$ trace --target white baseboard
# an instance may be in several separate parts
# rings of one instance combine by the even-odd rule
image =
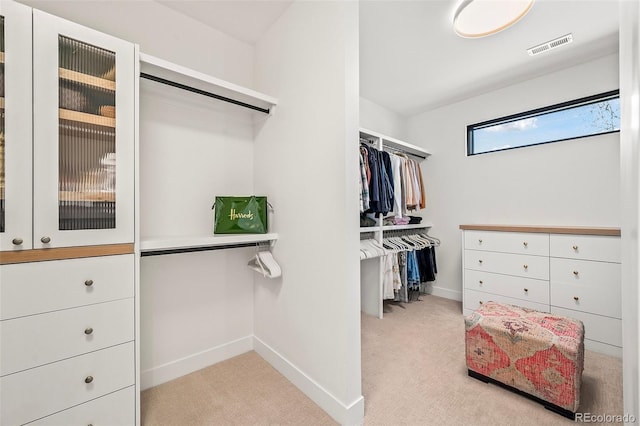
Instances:
[[[462,292],[449,289],[441,287],[428,285],[426,289],[426,293],[436,296],[445,298],[458,301],[462,301]]]
[[[349,405],[344,404],[338,400],[326,390],[311,378],[272,348],[255,336],[253,346],[255,351],[306,395],[331,416],[335,420],[342,425],[358,425],[362,424],[364,415],[364,398],[361,396]]]
[[[187,356],[141,372],[140,378],[141,386],[141,391],[177,378],[214,364],[247,352],[253,349],[253,336],[248,336]]]

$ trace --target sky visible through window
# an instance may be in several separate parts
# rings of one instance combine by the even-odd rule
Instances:
[[[562,110],[545,112],[537,115],[517,119],[513,121],[494,124],[483,128],[473,129],[473,146],[470,155],[549,142],[619,131],[620,121],[620,112],[619,97],[614,98],[588,104],[575,106]]]

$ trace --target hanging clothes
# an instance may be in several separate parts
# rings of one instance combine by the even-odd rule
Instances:
[[[381,207],[380,196],[381,198],[381,187],[382,183],[380,166],[378,152],[375,148],[369,147],[365,147],[367,151],[369,169],[371,178],[370,177],[369,194],[370,205],[368,212],[379,212]]]
[[[361,144],[361,152],[363,156],[364,174],[370,175],[368,191],[369,204],[367,209],[361,210],[362,212],[386,215],[393,209],[394,195],[394,185],[392,165],[391,159],[389,153]],[[364,187],[360,193],[365,198],[364,191]],[[365,208],[365,203],[361,203],[361,208]],[[366,163],[364,153],[366,150]],[[361,179],[364,183],[362,176]]]
[[[402,285],[397,257],[395,253],[391,253],[382,257],[383,265],[383,278],[382,282],[383,292],[383,299],[395,299],[395,291],[399,289]]]
[[[394,154],[390,156],[392,168],[392,174],[394,185],[394,198],[393,207],[392,211],[395,218],[402,218],[403,212],[403,201],[404,188],[401,169],[402,165],[402,161],[400,157]]]
[[[359,181],[360,197],[360,212],[362,213],[369,209],[369,191],[370,171],[368,171],[368,156],[366,148],[360,147],[360,160],[359,158],[360,165],[360,177]]]

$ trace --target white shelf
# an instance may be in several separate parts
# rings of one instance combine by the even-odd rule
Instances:
[[[159,237],[143,239],[140,245],[140,249],[142,253],[168,251],[187,251],[191,250],[196,251],[203,249],[217,247],[232,246],[238,244],[248,244],[272,241],[279,239],[277,233],[268,233],[266,234],[240,234],[218,235],[202,237],[203,236],[185,237]]]
[[[428,222],[424,222],[426,223],[417,224],[397,225],[386,225],[381,228],[385,231],[390,230],[395,230],[416,229],[422,229],[431,228],[432,224]]]
[[[425,159],[432,154],[428,151],[420,147],[385,135],[377,132],[362,128],[360,128],[360,134],[366,138],[382,139],[383,147],[389,147],[397,149],[411,155],[419,157]]]
[[[422,229],[431,228],[433,225],[429,222],[425,222],[420,224],[395,225],[386,225],[382,227],[383,231],[395,230],[416,229]],[[377,232],[381,230],[381,226],[373,226],[369,227],[360,227],[360,233]]]
[[[144,53],[140,53],[140,67],[141,73],[149,74],[176,83],[251,105],[271,111],[278,102],[276,98],[253,90],[188,68]]]

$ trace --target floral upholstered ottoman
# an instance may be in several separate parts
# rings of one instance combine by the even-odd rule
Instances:
[[[465,318],[466,361],[469,375],[486,382],[496,383],[543,403],[545,407],[572,419],[579,406],[584,358],[584,327],[581,321],[510,305],[488,302]]]

